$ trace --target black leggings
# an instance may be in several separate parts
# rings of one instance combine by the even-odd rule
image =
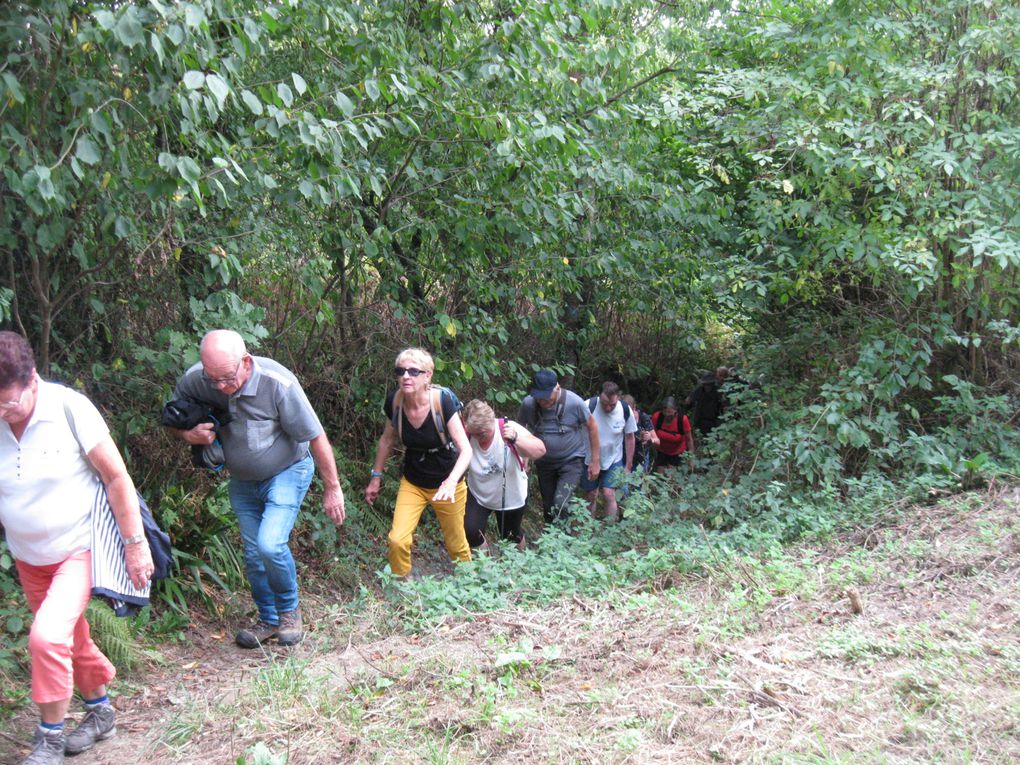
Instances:
[[[480,505],[469,489],[465,512],[465,530],[468,542],[471,548],[477,548],[485,541],[484,534],[490,514],[495,514],[500,538],[518,544],[524,538],[521,528],[525,507],[504,511],[494,511]]]

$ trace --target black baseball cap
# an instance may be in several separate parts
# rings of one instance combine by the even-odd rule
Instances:
[[[558,378],[555,372],[546,368],[535,373],[532,379],[530,392],[531,396],[537,399],[546,399],[551,398],[553,392],[558,384]]]

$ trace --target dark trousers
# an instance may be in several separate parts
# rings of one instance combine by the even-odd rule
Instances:
[[[587,469],[583,457],[579,456],[565,461],[549,465],[539,461],[535,465],[542,501],[544,518],[547,523],[559,520],[566,520],[569,516],[569,502]]]
[[[494,513],[496,517],[498,531],[501,539],[510,541],[517,545],[523,538],[521,526],[525,510],[524,506],[516,509],[503,511],[494,511],[480,505],[475,497],[469,490],[465,513],[465,530],[469,545],[474,549],[485,542],[484,534],[490,515]]]

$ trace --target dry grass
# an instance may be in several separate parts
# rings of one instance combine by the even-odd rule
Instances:
[[[850,535],[824,549],[798,548],[769,559],[750,557],[667,589],[617,590],[596,601],[577,598],[543,611],[505,611],[445,622],[424,634],[385,634],[392,606],[378,601],[356,620],[338,606],[311,603],[318,629],[297,649],[254,655],[195,630],[193,645],[175,649],[174,670],[153,671],[144,690],[123,698],[119,737],[97,747],[91,763],[207,763],[258,762],[253,749],[259,742],[282,763],[457,763],[1012,763],[1020,761],[1019,491],[1012,488],[908,510],[900,524]]]

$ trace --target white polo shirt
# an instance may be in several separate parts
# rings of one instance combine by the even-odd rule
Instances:
[[[91,547],[90,514],[99,478],[85,457],[109,432],[101,414],[85,396],[65,386],[40,380],[36,405],[20,442],[15,438],[8,423],[0,421],[0,522],[4,527],[8,544],[15,558],[30,565],[48,565],[60,562]],[[75,424],[77,439],[68,421],[69,415]]]

